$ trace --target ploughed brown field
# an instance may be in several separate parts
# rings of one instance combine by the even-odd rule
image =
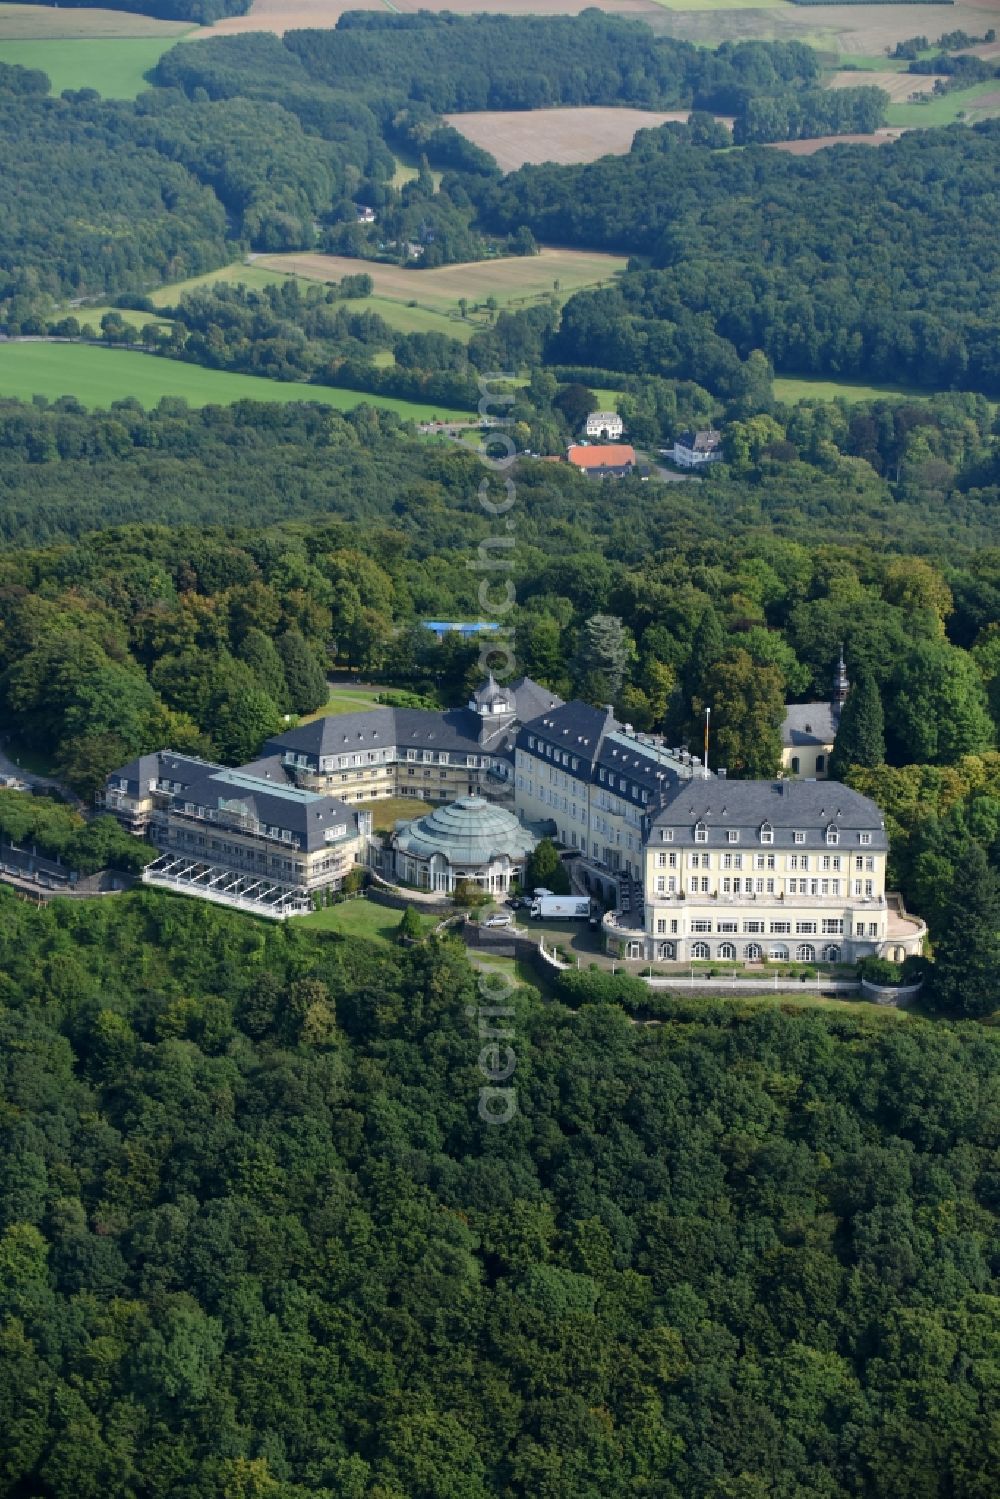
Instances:
[[[789,154],[800,156],[811,155],[824,148],[847,144],[860,144],[872,146],[882,146],[898,138],[906,132],[902,129],[885,128],[872,134],[855,134],[833,135],[770,143],[768,148],[785,151]]]
[[[281,34],[288,30],[335,27],[341,14],[350,10],[386,10],[383,0],[256,0],[248,14],[225,18],[201,34],[206,35],[259,31],[268,31]],[[516,15],[576,15],[592,4],[592,0],[394,0],[391,9],[398,12],[414,13],[420,10],[445,11],[460,13],[498,13]],[[607,12],[647,19],[661,14],[661,7],[652,0],[604,0],[599,8]]]
[[[451,114],[445,117],[449,123],[477,145],[491,154],[503,170],[510,171],[528,163],[580,164],[594,161],[603,155],[628,153],[637,130],[687,120],[689,111],[658,112],[616,107],[575,107],[545,109]],[[732,119],[723,121],[731,127]]]
[[[829,88],[840,89],[867,86],[878,87],[888,94],[893,103],[902,103],[907,101],[912,94],[931,94],[940,75],[919,75],[895,71],[844,70],[834,74],[829,83]]]

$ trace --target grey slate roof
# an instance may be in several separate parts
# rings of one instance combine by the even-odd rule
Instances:
[[[139,756],[108,775],[106,784],[111,785],[123,779],[127,781],[127,794],[138,797],[149,790],[151,782],[162,780],[187,785],[200,778],[208,771],[222,768],[198,757],[181,754],[168,750],[162,750]]]
[[[522,723],[526,723],[546,712],[564,705],[564,701],[557,695],[528,677],[522,676],[508,683],[508,690],[512,692],[515,698],[517,718]]]
[[[876,803],[836,781],[733,781],[713,777],[685,782],[667,794],[664,804],[650,818],[651,829],[671,827],[683,833],[677,842],[694,844],[694,827],[699,822],[706,824],[708,847],[729,847],[728,831],[738,830],[742,847],[759,847],[759,831],[765,823],[773,829],[773,848],[827,848],[826,830],[833,825],[840,833],[839,850],[850,853],[860,848],[859,833],[870,833],[871,842],[863,846],[872,851],[883,851],[888,847],[883,815]],[[795,844],[794,832],[805,833],[804,844]]]
[[[241,773],[259,778],[281,786],[292,785],[281,755],[275,754],[266,756],[239,767]]]
[[[786,715],[781,728],[781,742],[784,747],[832,745],[836,735],[839,716],[830,702],[814,702],[803,704],[786,704]]]
[[[586,782],[601,780],[601,771],[612,794],[642,803],[642,792],[661,793],[679,778],[690,774],[690,770],[663,747],[649,739],[626,733],[609,708],[596,708],[577,699],[541,715],[520,729],[516,745],[531,754],[539,756],[539,745],[548,745],[578,758],[577,768],[559,762],[560,771]],[[622,775],[627,779],[627,787],[621,784]]]
[[[252,820],[289,832],[299,839],[303,848],[310,852],[325,845],[327,829],[346,824],[349,834],[356,826],[356,813],[338,798],[304,790],[288,785],[277,785],[241,770],[220,769],[206,774],[175,797],[174,808],[181,812],[186,801],[202,809],[218,812],[243,808]]]
[[[562,703],[561,699],[525,676],[505,686],[499,686],[491,679],[474,695],[476,700],[488,702],[512,696],[515,709],[515,718],[479,714],[465,707],[437,712],[423,709],[380,707],[339,715],[330,715],[276,734],[264,744],[264,757],[282,756],[289,751],[309,757],[318,769],[319,758],[386,747],[417,748],[472,754],[485,752],[506,758],[512,751],[516,725]]]
[[[572,772],[567,765],[559,767],[582,779],[589,779],[591,770],[597,760],[604,735],[621,727],[609,708],[598,708],[579,700],[573,700],[541,715],[520,729],[516,744],[530,753],[538,753],[529,747],[529,739],[549,744],[579,759],[578,771]]]
[[[721,444],[721,435],[713,429],[706,429],[697,431],[689,430],[679,435],[675,440],[677,444],[684,447],[693,452],[703,453],[717,451]]]

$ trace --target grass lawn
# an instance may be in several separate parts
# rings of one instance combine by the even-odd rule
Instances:
[[[417,179],[419,175],[419,166],[417,158],[413,155],[402,151],[397,148],[393,153],[396,164],[395,170],[391,180],[393,186],[400,188],[409,182]],[[443,174],[441,170],[431,168],[430,171],[435,190],[439,187]]]
[[[838,58],[834,71],[838,71],[849,68],[867,71],[905,71],[908,65],[908,61],[891,58],[885,55],[867,55],[848,53],[841,53]]]
[[[903,386],[883,385],[873,385],[848,380],[838,381],[793,377],[775,377],[773,384],[775,396],[780,401],[791,403],[807,400],[831,401],[839,398],[852,402],[870,401],[889,397],[894,398],[929,399],[929,392]]]
[[[331,931],[343,936],[375,941],[393,942],[403,912],[359,897],[313,912],[307,916],[291,918],[294,925],[314,930]],[[425,933],[431,931],[441,918],[435,916],[429,917],[418,912]]]
[[[300,723],[311,722],[321,717],[357,711],[378,706],[376,699],[378,692],[391,690],[377,686],[367,687],[338,686],[330,688],[330,693],[326,704],[314,713],[301,718]]]
[[[57,96],[67,89],[93,88],[108,99],[134,99],[137,94],[150,86],[144,75],[155,66],[162,54],[176,44],[179,35],[56,38],[6,41],[0,17],[0,61],[42,70],[50,77],[53,95]]]
[[[976,120],[1000,114],[1000,102],[977,110],[976,102],[981,96],[990,95],[993,100],[1000,100],[1000,93],[994,80],[936,97],[928,97],[927,103],[909,104],[905,103],[889,105],[886,121],[889,126],[918,127],[928,127],[944,125],[957,120],[960,114]]]
[[[397,822],[405,820],[413,820],[432,810],[431,804],[415,797],[389,797],[366,803],[357,804],[373,813],[374,828],[378,831],[394,829]]]
[[[28,342],[5,343],[0,348],[0,394],[29,400],[36,394],[53,399],[69,393],[89,407],[107,406],[112,401],[133,397],[146,407],[153,406],[164,396],[185,398],[192,407],[246,400],[287,402],[318,402],[345,412],[363,403],[393,411],[413,421],[424,421],[436,416],[444,420],[464,420],[468,413],[358,392],[305,384],[275,381],[245,374],[213,370],[140,352],[73,343]]]

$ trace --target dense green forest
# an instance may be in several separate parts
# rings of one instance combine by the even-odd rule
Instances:
[[[640,132],[628,158],[611,158],[583,167],[528,167],[481,189],[481,210],[495,228],[527,223],[539,239],[647,254],[654,268],[624,277],[618,293],[580,294],[568,307],[554,353],[563,362],[598,364],[627,371],[673,373],[691,327],[728,345],[730,360],[762,349],[780,372],[904,379],[917,386],[969,388],[1000,394],[999,331],[993,319],[1000,283],[995,224],[1000,208],[1000,123],[991,121],[976,126],[913,132],[880,149],[844,146],[800,159],[772,151],[716,152],[694,147],[672,128]]]
[[[249,758],[285,712],[308,712],[323,703],[325,669],[345,665],[451,701],[461,701],[478,674],[476,642],[436,642],[418,623],[423,617],[470,617],[479,580],[469,558],[493,533],[477,497],[483,469],[476,453],[411,438],[396,420],[363,408],[346,418],[319,407],[238,407],[193,413],[166,402],[151,414],[130,403],[89,416],[64,401],[52,409],[5,404],[0,425],[0,484],[9,496],[7,522],[22,543],[31,535],[32,497],[47,497],[48,544],[0,557],[0,712],[28,745],[47,751],[84,793],[130,755],[166,742],[233,761]],[[562,466],[528,462],[519,468],[516,554],[517,648],[521,668],[558,691],[615,703],[623,719],[683,739],[709,703],[734,774],[765,766],[788,697],[826,696],[841,641],[852,673],[869,675],[884,704],[886,754],[891,765],[948,765],[991,748],[1000,716],[1000,657],[993,629],[1000,599],[999,554],[984,549],[995,488],[961,490],[989,464],[989,411],[974,398],[943,398],[907,408],[802,407],[730,424],[726,472],[670,491],[627,480],[609,511],[603,489]],[[126,516],[134,523],[112,531],[89,528]],[[875,466],[896,470],[891,487]]]
[[[458,946],[378,947],[263,925],[198,904],[150,894],[34,911],[0,891],[0,1074],[4,1101],[0,1310],[3,1493],[89,1499],[115,1494],[411,1499],[633,1499],[635,1495],[767,1499],[991,1499],[995,1489],[996,1319],[995,1033],[965,1025],[676,1003],[670,1024],[635,1028],[612,1000],[541,1003],[534,990],[486,983],[510,1011],[517,1112],[505,1127],[482,1122],[476,1004],[490,1003]]]
[[[587,968],[536,987],[474,972],[457,940],[350,942],[308,924],[275,925],[150,890],[35,909],[0,886],[0,1497],[24,1499],[995,1499],[997,1468],[997,976],[1000,971],[1000,447],[998,443],[998,126],[915,133],[877,152],[842,148],[795,160],[754,143],[878,123],[883,94],[819,89],[819,56],[796,43],[689,47],[620,19],[429,16],[349,14],[334,31],[219,38],[173,48],[135,104],[49,94],[44,74],[0,66],[0,315],[6,333],[79,335],[88,296],[116,301],[101,335],[202,364],[470,405],[480,371],[508,369],[515,504],[508,513],[516,670],[683,744],[712,710],[714,760],[734,776],[775,774],[786,701],[827,700],[842,647],[851,680],[831,768],[885,809],[892,884],[931,927],[922,1018],[860,1009],[684,1000]],[[482,679],[478,640],[427,632],[424,618],[480,619],[482,564],[499,529],[482,505],[482,456],[364,404],[346,416],[316,404],[84,408],[68,399],[0,402],[0,731],[88,800],[113,766],[162,745],[240,764],[286,720],[323,707],[331,668],[451,706]],[[468,340],[396,330],[364,308],[366,256],[435,264],[536,247],[535,236],[632,255],[614,287],[497,311]],[[578,167],[528,168],[509,177],[440,119],[442,109],[617,103],[696,109],[689,123],[640,133],[629,156]],[[558,454],[609,389],[634,441],[653,455],[686,426],[721,425],[723,461],[695,481],[597,483],[531,454]],[[0,791],[0,835],[80,868],[141,869],[152,849],[47,797]],[[219,286],[178,295],[165,333],[148,292],[247,252],[308,247],[358,255],[358,275],[329,288]],[[783,403],[774,370],[904,381],[936,395]],[[514,1055],[508,1124],[484,1121],[484,1069],[500,1072],[495,1006]],[[154,13],[210,21],[242,0],[163,0]],[[394,187],[395,148],[419,165],[414,181]]]

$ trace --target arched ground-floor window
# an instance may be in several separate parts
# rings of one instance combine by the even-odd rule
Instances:
[[[710,954],[710,950],[708,944],[704,942],[696,942],[692,948],[692,959],[700,960],[709,958]]]
[[[802,962],[815,962],[815,948],[809,944],[801,944],[797,947],[796,954],[796,960]]]
[[[660,942],[657,947],[657,957],[661,960],[673,960],[675,957],[676,947],[674,943],[670,942]]]
[[[744,951],[744,957],[747,962],[760,962],[763,956],[761,945],[754,943],[747,945]]]
[[[841,950],[839,946],[835,944],[829,944],[823,950],[823,960],[827,962],[834,963],[839,962],[841,957]]]
[[[723,943],[719,950],[719,955],[720,959],[731,961],[736,959],[736,949],[734,944],[728,943]]]
[[[768,956],[771,961],[789,961],[789,950],[787,946],[779,944],[769,946]]]

